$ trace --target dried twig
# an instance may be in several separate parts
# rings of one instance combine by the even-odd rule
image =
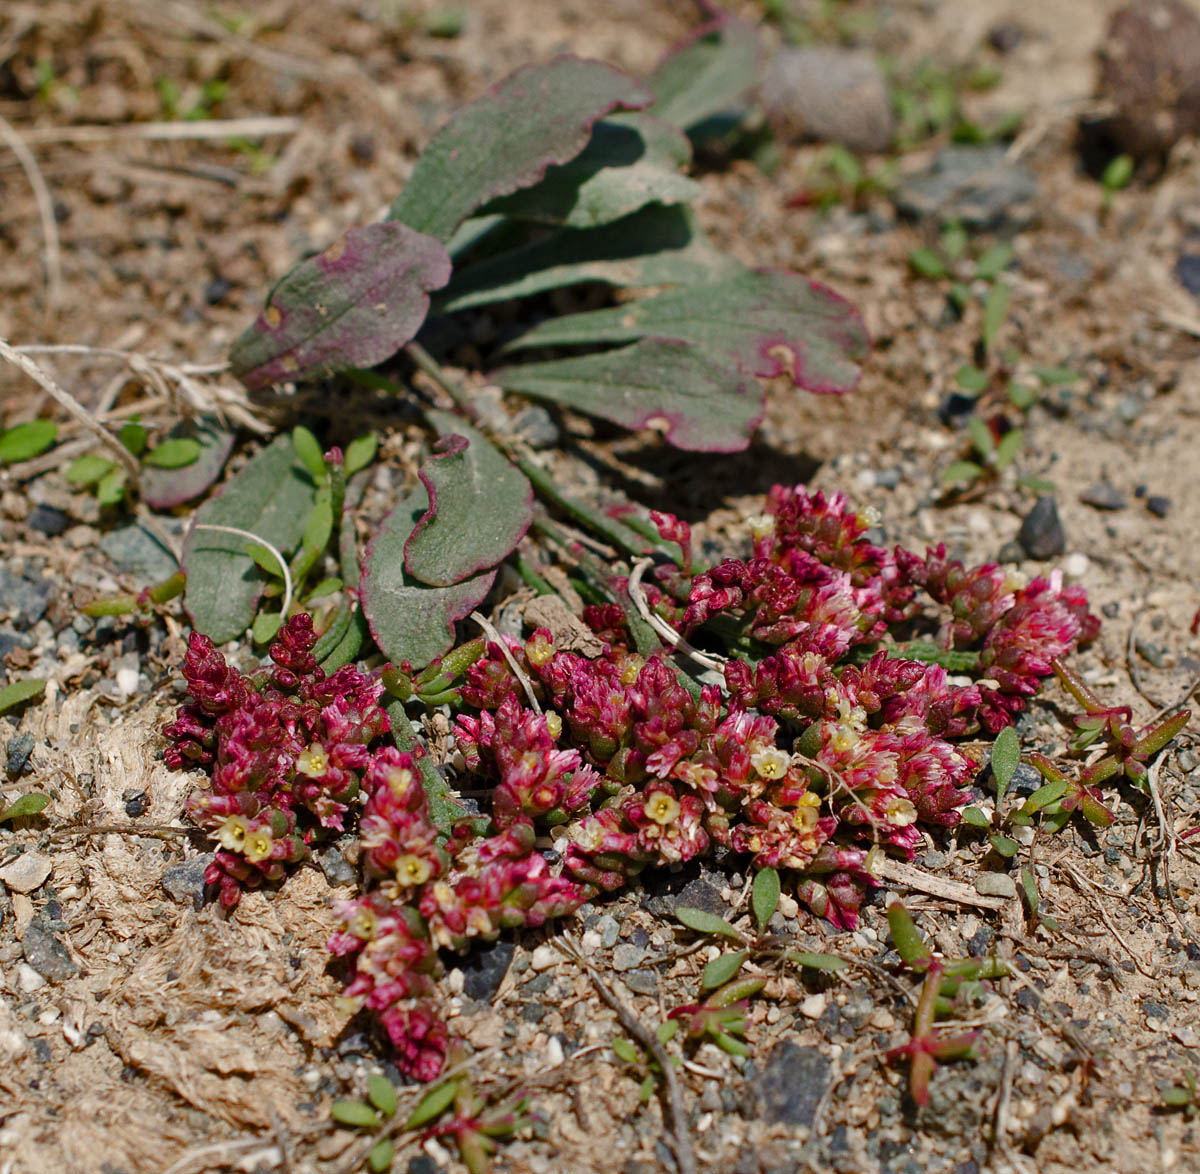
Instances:
[[[498,647],[505,658],[510,668],[521,683],[532,708],[538,713],[542,713],[532,682],[513,655],[506,642],[495,627],[477,611],[473,611],[469,617],[478,625],[490,641]]]
[[[52,197],[35,158],[22,137],[7,120],[0,116],[0,137],[13,153],[25,174],[33,192],[42,229],[47,291],[47,310],[52,313],[56,312],[61,302],[62,286],[61,253]]]
[[[131,452],[70,394],[64,390],[31,358],[10,345],[6,340],[0,338],[0,357],[7,360],[30,377],[76,420],[95,435],[113,454],[136,486],[140,470],[138,462]]]
[[[719,672],[723,671],[724,661],[697,650],[668,623],[649,609],[641,584],[645,571],[654,563],[652,559],[642,559],[634,564],[628,582],[627,589],[631,599],[643,620],[671,647],[703,667]]]
[[[89,124],[61,127],[30,128],[23,136],[27,146],[66,143],[90,144],[117,141],[169,141],[220,140],[234,138],[260,138],[275,135],[289,135],[301,130],[303,120],[293,116],[255,116],[246,118],[134,123],[106,125]]]
[[[880,867],[880,875],[882,879],[960,904],[966,904],[993,910],[1002,910],[1010,899],[980,894],[968,885],[942,878],[890,858],[885,858]]]
[[[574,941],[566,934],[557,943],[584,970],[600,998],[613,1010],[622,1026],[656,1061],[661,1071],[666,1089],[666,1111],[672,1132],[673,1148],[679,1174],[696,1174],[696,1165],[681,1088],[665,1047],[654,1032],[648,1029],[600,977]]]

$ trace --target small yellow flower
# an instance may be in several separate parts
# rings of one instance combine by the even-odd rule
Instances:
[[[347,924],[347,931],[365,942],[374,939],[377,927],[377,920],[375,915],[369,908],[359,908]]]
[[[804,832],[810,830],[816,826],[819,820],[820,797],[812,792],[806,792],[799,800],[793,818],[793,826],[797,831]]]
[[[747,520],[753,540],[757,542],[769,537],[775,530],[775,518],[771,515],[754,515]]]
[[[881,877],[886,854],[879,844],[875,844],[868,852],[864,864],[865,871],[872,876]]]
[[[319,742],[314,742],[297,757],[296,764],[297,771],[311,778],[319,778],[325,775],[329,766],[329,757],[324,747]]]
[[[885,815],[889,822],[897,827],[906,827],[916,822],[918,815],[916,807],[909,799],[899,797],[892,800],[888,805],[885,811]]]
[[[245,818],[237,815],[231,815],[217,832],[217,838],[221,845],[228,851],[239,852],[243,850],[249,828]]]
[[[548,663],[555,655],[553,643],[544,636],[535,634],[526,644],[526,657],[533,666],[541,667]]]
[[[631,686],[636,683],[641,670],[645,663],[643,658],[637,655],[631,655],[625,661],[619,678],[621,683],[627,686]]]
[[[272,852],[274,840],[268,831],[264,829],[255,832],[244,839],[244,850],[247,860],[255,863],[269,858]]]
[[[387,784],[392,794],[398,798],[405,794],[413,781],[413,775],[410,769],[402,767],[392,767],[388,772],[386,779]]]
[[[422,884],[428,879],[432,872],[432,864],[426,859],[414,854],[406,854],[397,859],[395,872],[398,880],[402,885],[416,886]]]
[[[545,719],[547,730],[552,739],[558,739],[562,732],[563,726],[563,722],[561,717],[557,712],[552,711],[545,713]]]
[[[663,792],[657,792],[647,802],[645,806],[645,812],[648,818],[661,826],[666,826],[674,822],[680,814],[681,808],[679,802],[673,797]]]
[[[761,750],[751,756],[751,762],[754,768],[762,778],[773,781],[780,779],[786,774],[790,761],[790,756],[784,751],[775,747],[769,747]]]

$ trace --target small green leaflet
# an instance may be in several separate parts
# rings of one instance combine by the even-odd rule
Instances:
[[[699,933],[724,936],[740,941],[742,935],[731,925],[721,917],[696,908],[685,906],[676,906],[675,916],[687,927]]]
[[[755,919],[760,933],[764,932],[778,905],[781,890],[779,874],[774,868],[767,867],[760,870],[755,876],[753,883],[751,904]]]
[[[701,989],[711,990],[722,986],[733,979],[740,969],[748,955],[746,949],[732,953],[725,953],[712,960],[705,966],[701,976]]]
[[[46,688],[47,680],[24,680],[11,683],[0,689],[0,714],[41,696]]]
[[[997,737],[992,749],[991,758],[991,765],[996,784],[997,796],[997,807],[1001,803],[1020,763],[1020,742],[1015,729],[1008,725]]]
[[[46,450],[54,443],[57,433],[57,426],[53,421],[45,419],[34,419],[17,425],[0,433],[0,465],[14,463],[31,459]]]

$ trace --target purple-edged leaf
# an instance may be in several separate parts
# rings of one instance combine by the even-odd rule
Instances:
[[[196,461],[179,468],[169,469],[144,466],[139,477],[139,492],[144,501],[154,509],[168,510],[197,498],[217,481],[234,445],[234,433],[224,428],[214,417],[203,417],[190,421],[182,422],[170,431],[170,438],[193,438],[201,448]]]
[[[541,180],[548,168],[571,160],[587,146],[593,124],[615,109],[641,109],[653,98],[637,80],[603,63],[564,55],[542,65],[527,66],[499,82],[472,104],[457,112],[430,142],[389,212],[389,220],[398,221],[446,242],[463,221],[487,201],[533,185]]]
[[[620,343],[648,337],[670,338],[701,345],[712,352],[725,354],[745,371],[762,376],[787,375],[796,386],[818,393],[842,393],[854,389],[860,374],[857,361],[867,353],[869,341],[861,318],[854,306],[824,286],[784,271],[745,271],[727,280],[669,291],[618,307],[547,320],[510,343],[507,349]]]
[[[538,242],[516,248],[462,269],[433,306],[440,313],[532,295],[555,288],[588,282],[640,287],[696,283],[717,280],[741,270],[741,266],[712,247],[687,206],[652,204],[616,222],[593,229],[563,229]]]
[[[417,523],[405,544],[405,570],[415,579],[434,586],[450,586],[495,566],[512,551],[524,536],[532,520],[532,489],[527,479],[476,430],[448,413],[429,413],[441,436],[432,456],[418,473],[431,501],[429,510]]]
[[[585,150],[566,164],[549,168],[539,184],[491,202],[480,211],[482,215],[502,214],[511,218],[578,228],[595,227],[621,218],[650,203],[673,204],[695,200],[700,186],[679,172],[691,161],[690,141],[676,126],[639,114],[628,114],[597,122]]]
[[[755,29],[743,21],[724,16],[697,28],[665,57],[648,81],[656,99],[651,111],[655,116],[687,129],[693,128],[711,116],[725,111],[759,80],[759,45]]]
[[[370,367],[386,359],[414,337],[427,316],[430,290],[441,288],[449,279],[451,263],[442,243],[403,224],[385,222],[351,229],[324,252],[299,264],[275,286],[255,323],[236,340],[229,355],[233,372],[250,390],[285,381],[312,378],[352,366]]]
[[[697,451],[726,452],[744,450],[763,413],[764,392],[756,378],[703,348],[671,339],[645,339],[615,351],[506,368],[493,375],[504,388],[555,402],[631,429],[661,428],[667,441],[679,448]]]
[[[429,498],[424,486],[419,486],[386,516],[379,531],[367,548],[360,583],[360,601],[373,638],[386,657],[397,664],[407,659],[415,669],[424,666],[453,647],[455,622],[479,606],[488,593],[496,576],[494,570],[449,587],[429,587],[416,581],[404,571],[404,548],[415,526],[429,509]]]
[[[195,629],[219,644],[240,637],[253,621],[265,579],[245,551],[250,540],[240,535],[201,529],[203,525],[222,525],[242,530],[286,553],[299,543],[314,507],[316,489],[306,469],[297,457],[290,437],[282,436],[255,456],[239,473],[197,511],[184,545],[183,564],[187,577],[185,604]]]

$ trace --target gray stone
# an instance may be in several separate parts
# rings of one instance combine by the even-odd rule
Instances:
[[[623,972],[631,970],[638,966],[648,954],[646,950],[631,943],[622,943],[614,949],[612,965],[617,972]]]
[[[164,872],[161,883],[165,891],[175,900],[181,902],[191,902],[197,909],[203,904],[205,889],[205,871],[213,859],[213,854],[209,853],[195,858],[171,865]]]
[[[615,945],[619,936],[619,925],[615,918],[610,915],[603,915],[597,919],[593,927],[600,936],[601,947],[607,949]]]
[[[1146,507],[1149,512],[1160,519],[1166,517],[1170,510],[1171,504],[1171,499],[1163,495],[1151,495],[1146,500]]]
[[[629,971],[623,975],[623,981],[627,987],[635,993],[649,995],[654,993],[657,989],[657,975],[653,970],[635,969]]]
[[[21,893],[30,893],[41,887],[51,874],[53,865],[50,857],[37,852],[27,851],[0,868],[0,879],[9,890]]]
[[[543,406],[530,404],[523,408],[513,417],[510,426],[513,431],[534,449],[552,448],[560,442],[560,431],[551,414]]]
[[[902,214],[917,219],[933,218],[942,222],[959,221],[969,229],[991,231],[1020,228],[1032,220],[1036,211],[1037,184],[1033,174],[1022,165],[1007,160],[1005,146],[959,146],[946,147],[936,155],[928,170],[911,177],[895,190],[895,203]]]
[[[483,1001],[490,1000],[502,982],[512,961],[515,950],[515,943],[501,939],[490,945],[476,951],[458,964],[464,975],[464,994],[471,999]]]
[[[34,737],[32,733],[26,732],[16,735],[8,740],[6,746],[6,773],[10,779],[16,779],[24,770],[29,761],[34,745]]]
[[[70,518],[64,511],[47,505],[37,505],[28,515],[26,519],[27,525],[31,528],[50,537],[61,535],[70,525]]]
[[[60,941],[36,924],[32,924],[26,929],[22,944],[23,954],[29,965],[44,978],[53,983],[61,982],[73,977],[79,970]]]
[[[1042,560],[1053,558],[1064,553],[1066,546],[1066,536],[1053,496],[1046,495],[1038,498],[1033,508],[1023,520],[1017,538],[1018,543],[1031,558]]]
[[[157,583],[167,578],[178,570],[178,565],[173,555],[163,547],[160,541],[134,522],[117,528],[102,537],[99,545],[116,570],[146,583]]]
[[[762,1072],[752,1080],[750,1092],[756,1102],[756,1111],[766,1123],[811,1126],[814,1122],[817,1109],[829,1083],[831,1071],[830,1061],[815,1047],[802,1047],[789,1040],[783,1040],[773,1048]]]
[[[1080,495],[1080,501],[1097,509],[1109,511],[1118,511],[1127,507],[1127,498],[1114,486],[1106,480],[1102,480],[1084,490]]]
[[[1015,883],[1011,877],[1005,873],[989,872],[983,872],[975,879],[975,889],[981,895],[1007,898],[1015,896],[1017,891]]]
[[[357,872],[347,861],[336,845],[331,845],[317,855],[317,862],[331,886],[340,886],[354,883],[357,879]]]
[[[723,917],[729,913],[729,906],[722,898],[718,889],[708,881],[703,879],[696,879],[688,883],[679,893],[675,902],[675,907],[681,906],[700,909],[708,913]]]
[[[773,59],[761,90],[761,102],[778,137],[793,142],[813,139],[839,144],[856,151],[881,152],[890,148],[895,126],[888,87],[873,54],[832,46],[813,46],[783,49]]]
[[[5,612],[13,627],[19,631],[32,627],[44,614],[55,592],[54,584],[47,580],[14,574],[0,564],[0,612]]]

